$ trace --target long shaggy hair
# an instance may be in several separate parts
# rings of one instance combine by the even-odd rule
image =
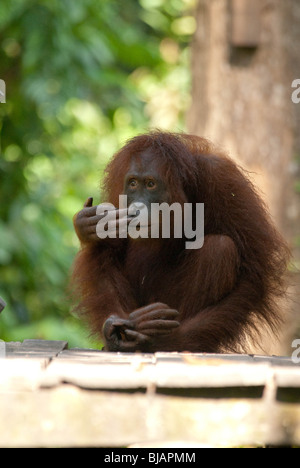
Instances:
[[[104,199],[118,207],[119,195],[123,193],[124,177],[128,170],[133,155],[137,157],[150,148],[154,159],[159,162],[160,174],[168,190],[171,202],[205,203],[205,236],[214,235],[224,235],[232,239],[238,252],[240,260],[238,281],[234,289],[217,304],[203,304],[203,310],[199,310],[199,302],[196,296],[183,298],[181,304],[183,320],[191,320],[195,325],[190,333],[191,351],[211,351],[236,350],[241,348],[249,335],[255,337],[261,320],[274,332],[278,329],[281,316],[277,301],[284,296],[286,290],[285,275],[290,254],[286,243],[275,227],[265,205],[244,171],[206,139],[195,136],[162,132],[152,132],[132,139],[113,157],[106,169],[102,188]],[[101,243],[87,246],[81,250],[76,260],[73,273],[73,287],[80,299],[79,308],[89,320],[94,331],[99,333],[107,316],[113,313],[124,317],[137,306],[132,289],[123,273],[123,261],[126,256],[127,241],[123,241],[115,250],[102,248]],[[206,331],[206,338],[199,341],[198,328],[199,320]],[[204,278],[198,292],[212,287]],[[186,252],[186,257],[192,264],[194,251]],[[220,279],[220,272],[211,271],[209,282],[214,272]],[[184,281],[191,282],[193,278],[188,278]],[[224,276],[227,268],[224,264]],[[187,276],[188,269],[185,264]]]

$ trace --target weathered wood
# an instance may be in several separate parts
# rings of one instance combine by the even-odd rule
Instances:
[[[36,353],[45,352],[47,355],[50,351],[53,355],[56,355],[67,348],[68,346],[68,342],[66,341],[54,341],[42,340],[38,340],[26,339],[21,345],[21,350],[25,352]]]
[[[27,339],[22,342],[10,342],[6,343],[8,353],[21,352],[28,352],[32,353],[37,352],[50,352],[53,354],[57,354],[64,350],[68,347],[68,342],[66,341],[39,340],[35,339]]]
[[[52,358],[58,355],[62,351],[67,348],[69,342],[65,341],[58,341],[36,340],[24,340],[24,342],[14,342],[6,343],[5,348],[5,357],[14,358],[27,358],[31,357],[40,358]]]
[[[32,390],[40,387],[40,380],[43,374],[43,371],[49,362],[48,358],[35,358],[28,359],[24,358],[12,359],[0,359],[0,391],[11,389],[13,391]]]
[[[71,386],[61,386],[55,389],[31,392],[1,393],[0,404],[0,447],[7,447],[118,447],[140,442],[179,440],[191,441],[214,447],[250,445],[262,446],[266,444],[300,444],[300,405],[277,404],[273,407],[267,407],[262,400],[206,400],[195,398],[171,397],[149,394],[124,394],[109,392],[87,391]]]
[[[288,387],[300,386],[300,370],[298,366],[285,368],[266,363],[233,363],[228,361],[203,359],[196,364],[179,363],[170,361],[151,363],[143,361],[143,357],[133,356],[131,362],[112,363],[89,360],[79,361],[60,358],[51,362],[43,374],[41,385],[46,387],[55,386],[65,382],[87,389],[133,389],[142,388],[146,389],[150,386],[157,388],[191,389],[196,388],[262,387],[267,384],[270,373],[270,368],[273,368],[273,373],[279,384]]]
[[[300,444],[300,367],[287,357],[267,356],[176,353],[134,354],[110,353],[87,349],[67,349],[67,342],[51,342],[36,340],[27,340],[22,343],[4,343],[6,352],[0,359],[0,447],[7,447],[75,447],[96,446],[115,447],[136,444],[152,446],[153,441],[160,446],[175,446],[181,441],[188,446],[198,446],[283,445]]]

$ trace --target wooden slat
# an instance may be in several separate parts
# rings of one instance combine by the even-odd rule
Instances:
[[[267,444],[277,445],[288,444],[300,444],[300,405],[278,404],[268,406],[261,400],[203,400],[196,398],[170,397],[148,394],[126,394],[81,390],[75,387],[65,385],[55,389],[38,392],[19,392],[1,393],[0,404],[0,447],[118,447],[141,442],[177,440],[192,441],[209,446],[234,446],[252,445],[263,446]]]
[[[42,340],[26,339],[21,345],[21,349],[26,352],[28,351],[32,353],[37,352],[44,352],[48,353],[49,352],[55,355],[62,351],[68,347],[68,342],[66,341],[54,341]]]
[[[173,388],[204,388],[213,387],[217,388],[226,387],[251,387],[264,386],[268,376],[269,368],[268,364],[250,364],[205,360],[201,361],[201,365],[173,362],[159,362],[155,364],[147,363],[135,356],[131,363],[102,363],[92,360],[79,361],[59,358],[51,362],[43,374],[42,385],[49,387],[65,382],[85,388],[96,389],[124,389],[147,388],[151,386]]]
[[[104,352],[97,350],[90,350],[78,349],[71,349],[63,350],[57,357],[57,359],[61,360],[81,362],[100,363],[104,363],[111,364],[115,363],[120,364],[131,364],[136,360],[151,363],[155,363],[155,355],[151,354],[147,354],[115,353]]]
[[[24,340],[24,342],[14,342],[6,343],[5,349],[5,353],[6,357],[22,358],[39,357],[52,358],[58,355],[62,351],[67,348],[69,342],[65,341],[58,341],[36,340]]]
[[[300,445],[300,368],[288,357],[228,354],[224,355],[213,354],[171,353],[141,354],[108,353],[89,349],[67,349],[67,342],[58,341],[26,340],[22,343],[2,343],[4,352],[0,358],[0,446],[48,447],[55,446],[98,446],[115,447],[137,443],[142,440],[147,444],[159,440],[158,445],[168,446],[168,440],[176,444],[180,439],[187,445],[222,446],[294,444]]]

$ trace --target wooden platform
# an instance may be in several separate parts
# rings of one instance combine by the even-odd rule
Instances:
[[[289,445],[300,445],[300,366],[295,364],[287,357],[273,357],[242,355],[223,355],[176,353],[134,354],[107,353],[95,350],[69,349],[67,342],[54,341],[26,340],[22,343],[0,343],[0,447],[123,447],[135,444],[139,446],[194,447]]]

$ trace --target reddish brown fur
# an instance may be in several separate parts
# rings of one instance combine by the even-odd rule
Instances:
[[[243,350],[246,336],[255,337],[261,320],[275,331],[281,321],[276,302],[284,293],[284,276],[289,256],[285,242],[274,227],[263,203],[246,175],[229,159],[205,139],[189,135],[157,132],[136,137],[117,153],[108,166],[104,182],[105,200],[118,207],[119,196],[123,191],[123,180],[133,156],[151,148],[160,162],[161,175],[168,187],[172,202],[205,203],[205,243],[201,250],[185,250],[181,243],[163,239],[159,250],[151,240],[139,243],[120,239],[116,248],[108,248],[99,243],[82,248],[76,260],[73,273],[73,287],[80,299],[79,310],[88,320],[94,332],[100,335],[104,321],[112,314],[126,318],[131,311],[153,302],[162,302],[179,311],[180,327],[167,336],[158,339],[156,348],[148,351],[174,351],[213,352]]]

